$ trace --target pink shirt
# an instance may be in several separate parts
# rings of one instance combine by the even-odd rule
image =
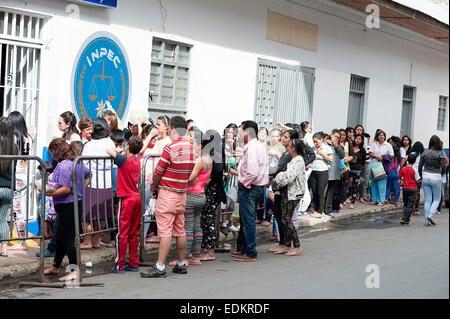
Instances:
[[[268,156],[266,148],[263,143],[261,143],[255,138],[249,142],[244,146],[244,150],[238,177],[239,182],[243,184],[245,188],[249,188],[253,185],[260,186],[264,186],[268,184],[269,180],[269,165]]]

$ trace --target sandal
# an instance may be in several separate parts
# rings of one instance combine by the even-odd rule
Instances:
[[[213,256],[207,254],[205,255],[199,259],[201,260],[199,261],[213,261],[217,259],[215,258],[217,257]]]
[[[301,250],[296,252],[293,252],[289,251],[291,252],[287,252],[283,255],[288,256],[294,256],[299,255],[302,251],[303,253],[303,249],[299,249]]]
[[[201,265],[202,264],[201,261],[194,261],[196,262],[189,260],[188,263],[189,261],[189,265]]]

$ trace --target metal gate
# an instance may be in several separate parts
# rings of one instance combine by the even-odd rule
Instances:
[[[275,62],[258,59],[258,70],[256,88],[255,119],[259,126],[269,127],[270,128],[275,126],[277,122],[284,123],[299,123],[312,120],[313,96],[314,84],[315,78],[314,69],[300,66],[293,66]]]
[[[13,111],[19,111],[24,117],[27,124],[35,127],[35,131],[34,142],[30,150],[30,154],[36,154],[37,145],[36,141],[38,129],[39,74],[41,49],[43,45],[42,34],[42,29],[47,17],[6,9],[0,8],[0,116],[6,116]],[[26,208],[30,213],[29,217],[32,220],[37,217],[35,206],[34,194],[32,192],[30,200],[31,206]],[[32,166],[28,171],[35,172],[35,162],[31,162]],[[27,187],[33,187],[33,179],[30,179],[30,183]]]

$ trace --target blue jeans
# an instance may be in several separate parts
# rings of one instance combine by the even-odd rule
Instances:
[[[399,198],[399,194],[398,177],[398,172],[396,171],[390,171],[390,175],[388,176],[387,183],[386,194],[385,199],[388,200],[391,187],[392,185],[394,188],[394,202],[397,203]]]
[[[250,189],[244,188],[240,188],[238,192],[239,210],[241,225],[238,235],[237,242],[237,250],[252,258],[257,258],[256,243],[256,227],[255,223],[256,215],[256,205],[258,200],[263,194],[264,190],[263,186],[258,186],[252,185]]]
[[[372,171],[370,175],[371,181],[371,182],[372,202],[377,202],[383,204],[384,204],[385,200],[386,189],[387,183],[387,177],[383,178],[384,179],[375,180]]]
[[[424,212],[425,220],[427,223],[429,217],[433,217],[436,211],[440,201],[441,197],[441,180],[435,180],[424,178],[422,184],[425,197],[425,201]]]

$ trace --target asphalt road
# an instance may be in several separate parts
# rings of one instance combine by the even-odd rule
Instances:
[[[129,298],[133,299],[146,298],[187,298],[191,299],[228,298],[290,298],[294,299],[353,298],[359,299],[374,298],[449,298],[449,215],[447,209],[435,217],[438,226],[424,227],[423,215],[417,217],[411,226],[400,226],[397,216],[391,219],[361,222],[328,230],[308,233],[301,236],[301,241],[304,252],[301,256],[289,257],[282,255],[275,256],[267,251],[274,243],[268,242],[258,245],[259,261],[255,263],[240,263],[233,261],[229,254],[217,254],[218,258],[215,262],[205,262],[200,266],[190,266],[188,275],[179,275],[168,271],[168,277],[163,279],[142,279],[135,273],[127,273],[123,275],[109,274],[86,278],[84,282],[103,282],[105,287],[68,289],[30,288],[5,292],[0,298],[88,298]],[[379,287],[373,270],[379,268]],[[367,281],[375,288],[366,287]]]

